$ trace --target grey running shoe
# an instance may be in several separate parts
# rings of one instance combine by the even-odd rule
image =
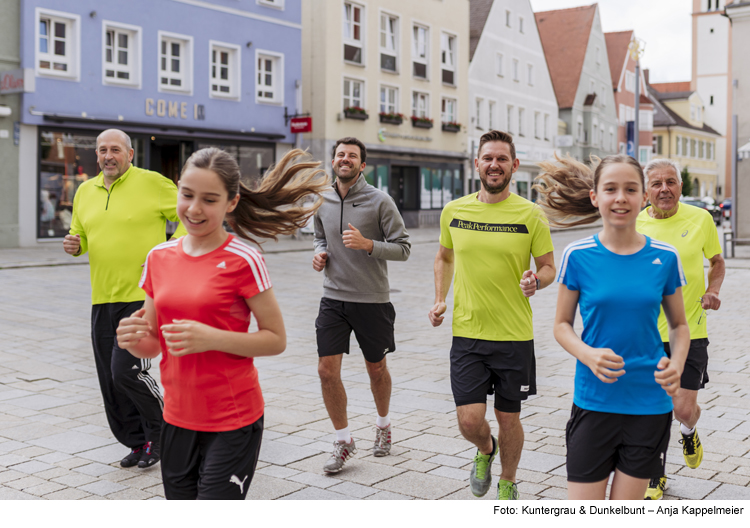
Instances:
[[[499,445],[496,438],[492,437],[494,452],[490,455],[483,455],[478,449],[470,474],[470,489],[474,496],[479,497],[483,497],[488,491],[490,487],[492,478],[491,475],[491,465],[499,450]]]
[[[497,500],[519,500],[519,493],[516,484],[512,482],[504,480],[500,480],[498,483],[498,493]]]
[[[376,435],[373,450],[373,455],[376,457],[382,457],[390,454],[391,446],[391,426],[390,424],[384,428],[374,427]]]
[[[334,449],[330,459],[324,464],[324,472],[329,473],[337,473],[342,470],[346,461],[354,455],[357,451],[353,437],[352,438],[350,443],[346,443],[335,441],[334,444]]]

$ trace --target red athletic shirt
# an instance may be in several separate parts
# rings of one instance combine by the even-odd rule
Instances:
[[[158,327],[172,323],[173,319],[185,319],[197,321],[219,329],[240,332],[248,332],[251,315],[245,300],[272,287],[263,257],[258,252],[230,235],[222,246],[207,254],[197,257],[188,256],[182,249],[182,239],[169,241],[154,247],[148,255],[139,284],[154,301]],[[263,415],[264,403],[253,359],[218,351],[210,351],[178,357],[169,354],[161,331],[158,331],[162,353],[161,378],[165,393],[163,418],[167,423],[187,429],[212,432],[235,430],[253,423]]]

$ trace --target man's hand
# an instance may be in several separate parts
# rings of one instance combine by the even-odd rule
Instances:
[[[520,283],[520,287],[525,297],[531,297],[536,293],[537,289],[536,284],[536,280],[534,274],[531,270],[528,270],[523,273]]]
[[[444,314],[447,310],[447,306],[445,302],[437,302],[430,310],[428,314],[429,319],[433,327],[436,327],[441,325],[444,319]]]
[[[312,262],[313,269],[318,272],[322,271],[326,265],[328,256],[326,252],[322,252],[314,255]]]
[[[137,345],[141,339],[150,335],[151,329],[148,321],[143,316],[146,310],[142,308],[133,313],[130,317],[125,318],[121,320],[116,331],[118,346],[126,350]]]
[[[71,255],[77,255],[80,251],[80,235],[65,235],[63,243],[63,248],[65,252]]]
[[[365,250],[369,253],[372,253],[374,246],[373,241],[364,237],[359,230],[350,224],[348,224],[349,230],[344,231],[342,237],[344,245],[346,248],[358,250]]]
[[[213,349],[212,344],[216,342],[212,337],[215,329],[208,325],[196,321],[188,320],[173,320],[173,324],[162,325],[161,330],[165,340],[169,353],[175,356],[182,356],[190,354],[201,353]]]
[[[703,296],[701,305],[704,310],[712,309],[713,310],[718,310],[721,305],[721,301],[717,293],[710,292],[706,291]]]
[[[674,397],[678,392],[680,388],[681,372],[680,373],[668,357],[662,357],[657,366],[657,370],[654,375],[656,381],[667,393],[670,397]]]

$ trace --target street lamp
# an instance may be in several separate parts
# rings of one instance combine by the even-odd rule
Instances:
[[[645,50],[645,42],[633,35],[628,47],[629,54],[635,62],[635,107],[633,141],[634,139],[634,146],[633,151],[635,159],[640,163],[639,146],[639,118],[640,96],[640,60]]]

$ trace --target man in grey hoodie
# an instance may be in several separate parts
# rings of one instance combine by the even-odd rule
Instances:
[[[376,437],[373,452],[374,456],[388,456],[391,446],[391,430],[389,414],[391,380],[384,355],[395,350],[394,330],[395,311],[389,300],[389,285],[386,260],[408,260],[411,244],[401,216],[392,198],[367,183],[363,174],[366,158],[366,148],[362,142],[352,136],[338,140],[333,149],[332,169],[337,178],[330,192],[324,193],[322,205],[315,215],[315,253],[312,264],[316,271],[325,271],[324,291],[316,324],[316,330],[319,360],[318,371],[321,381],[323,398],[336,433],[332,456],[324,465],[325,473],[337,473],[357,450],[348,426],[346,392],[341,379],[341,366],[344,353],[349,353],[349,339],[353,330],[364,356],[378,415],[375,426]]]

